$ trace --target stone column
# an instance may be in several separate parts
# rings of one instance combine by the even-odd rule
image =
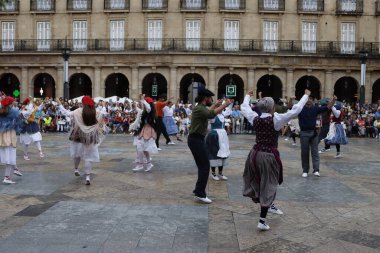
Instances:
[[[217,86],[215,82],[216,82],[216,76],[215,67],[210,67],[209,70],[209,74],[208,87],[205,88],[207,88],[215,94],[216,97],[217,95],[217,91],[216,86]]]
[[[29,91],[28,86],[29,88],[28,72],[28,68],[24,67],[22,67],[21,70],[21,80],[20,97],[20,102],[21,102],[26,98],[31,95],[33,95],[34,94],[30,94]],[[7,95],[11,95],[12,96],[11,94],[7,94]]]
[[[133,66],[135,67],[132,67],[132,79],[131,88],[130,97],[136,99],[137,99],[140,93],[141,93],[138,89],[139,71],[138,67],[137,66]]]
[[[332,79],[332,70],[326,70],[325,74],[324,93],[324,97],[329,97],[330,99],[333,95],[334,89],[334,85]]]
[[[173,66],[171,67],[170,68],[170,78],[169,91],[167,95],[168,99],[170,97],[174,97],[173,101],[177,101],[179,94],[178,95],[176,91],[177,89],[177,67]]]
[[[372,86],[373,84],[371,80],[371,73],[372,72],[368,71],[366,73],[366,77],[365,94],[365,103],[372,103]],[[360,90],[358,90],[358,95],[359,94]],[[360,88],[360,87],[361,86],[357,87]]]
[[[59,98],[64,96],[64,83],[63,68],[64,67],[60,66],[56,68],[57,76],[55,91],[56,93],[56,97]]]
[[[243,95],[247,94],[247,92],[252,90],[254,93],[254,94],[256,93],[255,76],[255,72],[254,68],[249,68],[247,71],[247,85],[245,90],[245,94]]]
[[[294,77],[294,70],[292,69],[287,69],[286,82],[286,96],[289,98],[293,96],[295,96]],[[284,98],[284,95],[283,96]]]
[[[94,70],[94,88],[93,97],[97,97],[102,96],[101,91],[101,71],[99,67],[95,67]]]

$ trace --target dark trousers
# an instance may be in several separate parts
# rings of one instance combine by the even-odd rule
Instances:
[[[319,171],[319,165],[320,159],[319,161],[318,144],[318,137],[316,131],[312,130],[308,131],[301,131],[300,134],[301,150],[301,154],[302,168],[304,173],[308,173],[310,168],[309,159],[310,161],[310,152],[312,158],[313,172]]]
[[[163,134],[166,140],[166,143],[169,143],[171,141],[167,133],[165,125],[163,123],[162,117],[157,117],[156,120],[156,135],[157,133],[156,144],[158,148],[159,146],[159,140],[161,133]]]
[[[195,134],[190,134],[188,137],[188,145],[193,155],[195,161],[198,168],[198,177],[195,188],[193,192],[197,197],[203,198],[207,196],[206,192],[206,188],[208,180],[210,167],[210,163],[208,157],[204,139],[204,136]]]

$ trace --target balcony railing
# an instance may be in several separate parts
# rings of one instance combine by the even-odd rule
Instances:
[[[130,0],[104,0],[104,10],[109,11],[126,11],[130,9]]]
[[[180,7],[182,11],[206,11],[207,9],[207,0],[181,0],[180,3]]]
[[[4,3],[4,6],[0,8],[0,14],[3,13],[18,13],[19,11],[19,0],[9,0],[9,1]]]
[[[298,13],[320,13],[324,11],[324,0],[298,0],[297,7]]]
[[[91,12],[92,8],[92,0],[67,0],[67,11],[74,12]]]
[[[375,15],[380,15],[380,1],[378,0],[376,0],[376,4]]]
[[[259,0],[258,3],[259,12],[284,12],[285,10],[285,0]]]
[[[168,0],[142,0],[142,7],[143,11],[166,11],[168,8]]]
[[[352,1],[354,0],[337,0],[336,3],[336,14],[345,15],[362,15],[363,13],[363,0],[358,0]]]
[[[54,12],[55,10],[55,0],[31,0],[30,3],[30,10],[34,12]]]
[[[254,54],[287,55],[312,55],[356,57],[363,48],[368,51],[370,57],[380,57],[380,43],[366,42],[367,43],[349,42],[323,41],[306,41],[294,40],[290,41],[278,40],[235,40],[213,39],[131,39],[89,39],[87,40],[67,40],[67,47],[73,49],[73,53],[94,52],[119,52],[132,53],[136,51],[157,52],[168,53],[173,52],[202,53]],[[47,52],[60,53],[65,46],[65,39],[55,39],[53,40],[0,40],[0,52],[8,53],[14,53],[35,52],[42,53]]]
[[[245,11],[246,7],[246,0],[219,0],[219,7],[220,11]]]

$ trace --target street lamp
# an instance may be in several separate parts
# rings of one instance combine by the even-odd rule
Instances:
[[[363,49],[359,52],[359,56],[361,63],[361,74],[360,93],[360,99],[359,101],[360,111],[365,101],[365,91],[366,73],[366,63],[368,56],[368,52]]]
[[[65,40],[65,46],[62,50],[62,54],[64,61],[64,99],[68,99],[69,97],[69,90],[68,73],[68,62],[70,55],[71,49],[67,47],[67,40]]]

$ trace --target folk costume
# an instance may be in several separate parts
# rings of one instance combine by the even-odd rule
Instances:
[[[28,148],[30,144],[35,143],[38,149],[40,157],[43,158],[44,156],[41,146],[42,137],[39,126],[37,122],[36,117],[37,112],[42,111],[44,107],[44,103],[38,106],[33,103],[29,98],[28,98],[23,101],[23,107],[21,113],[25,119],[23,123],[22,128],[20,135],[20,143],[23,145],[24,157],[25,160],[30,160],[28,152]]]
[[[155,129],[155,115],[154,108],[153,99],[149,97],[145,97],[141,102],[144,108],[140,113],[142,117],[137,117],[136,120],[139,123],[138,128],[136,124],[133,128],[136,129],[135,134],[133,145],[137,146],[136,147],[137,155],[137,159],[136,166],[132,171],[138,171],[143,170],[145,164],[145,171],[147,172],[151,170],[153,166],[151,159],[150,154],[158,154],[158,149],[156,143],[157,135]]]
[[[342,112],[340,111],[341,107],[337,105],[333,107],[332,106],[332,111],[333,117],[332,115],[329,131],[325,140],[326,144],[329,145],[336,145],[337,153],[335,157],[336,158],[342,157],[341,156],[340,149],[340,145],[344,145],[348,144],[348,142],[344,128],[342,124],[342,120],[344,116]]]
[[[229,145],[229,141],[227,133],[225,129],[225,117],[228,117],[232,112],[233,104],[230,104],[223,112],[219,114],[209,121],[210,122],[211,130],[207,135],[206,140],[206,145],[208,152],[208,157],[210,162],[211,170],[211,178],[217,181],[221,179],[224,180],[229,179],[223,175],[223,167],[227,165],[228,158],[230,154]],[[218,175],[216,175],[215,170],[218,166]]]
[[[1,100],[0,126],[0,163],[5,165],[5,173],[3,183],[8,184],[12,184],[16,183],[11,179],[11,174],[13,173],[19,176],[22,176],[22,173],[17,169],[16,164],[16,149],[17,139],[16,134],[19,134],[21,130],[21,125],[23,120],[20,116],[20,112],[15,109],[10,107],[14,100],[12,97],[6,97]]]
[[[92,171],[93,163],[100,161],[98,148],[104,138],[107,131],[103,120],[103,116],[101,112],[96,110],[96,123],[92,125],[88,126],[84,123],[83,116],[84,112],[84,108],[79,108],[73,111],[66,110],[61,104],[59,108],[62,114],[71,118],[71,122],[72,124],[69,137],[70,143],[70,155],[74,162],[75,170],[74,172],[76,176],[81,176],[78,167],[82,158],[85,161],[84,168],[86,176],[86,185],[90,185],[90,175]],[[83,106],[87,106],[94,109],[94,101],[88,96],[84,96],[82,99]]]
[[[268,230],[269,228],[265,221],[268,210],[273,213],[282,214],[282,211],[277,208],[273,205],[275,198],[278,184],[283,183],[283,169],[278,148],[278,136],[279,132],[284,125],[299,114],[308,100],[308,95],[304,95],[300,101],[294,105],[292,109],[285,113],[276,113],[272,114],[274,106],[274,102],[272,98],[267,97],[260,99],[257,104],[257,108],[260,112],[253,111],[249,104],[251,97],[247,94],[241,107],[241,111],[243,115],[253,127],[256,133],[256,143],[250,152],[246,161],[243,177],[244,181],[243,195],[252,199],[256,203],[260,203],[261,208],[260,219],[257,227],[262,230]]]

